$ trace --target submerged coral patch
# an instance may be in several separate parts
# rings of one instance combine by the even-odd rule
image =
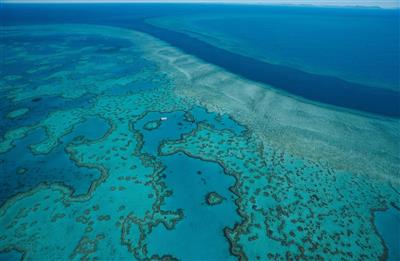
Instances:
[[[159,127],[160,127],[161,123],[161,121],[159,120],[153,120],[155,121],[151,121],[147,122],[144,126],[144,130],[145,129],[149,131],[156,129]]]
[[[385,174],[397,164],[392,162],[384,169],[385,179],[359,174],[360,168],[353,172],[336,168],[338,159],[323,161],[312,157],[316,151],[309,151],[304,158],[295,153],[304,131],[293,144],[293,135],[282,141],[285,134],[281,127],[294,128],[286,119],[268,113],[267,108],[276,108],[277,104],[254,84],[242,81],[197,60],[147,35],[124,29],[90,25],[4,26],[5,41],[0,44],[7,47],[0,81],[4,103],[0,107],[3,116],[16,108],[29,108],[29,112],[18,118],[1,117],[0,162],[2,169],[0,176],[0,258],[12,258],[64,260],[72,259],[165,260],[181,259],[228,260],[241,259],[246,260],[339,259],[376,260],[392,255],[376,216],[376,212],[389,208],[400,209],[399,186]],[[368,133],[375,133],[376,129],[391,126],[391,122],[376,120]],[[358,122],[368,122],[363,117],[348,116]],[[326,137],[318,136],[319,141],[329,147]],[[328,122],[326,114],[321,113],[321,124]],[[275,94],[285,106],[291,103]],[[394,155],[394,149],[388,146],[387,155]],[[303,149],[313,148],[305,139]],[[366,158],[379,157],[373,153]],[[386,134],[392,136],[392,127]]]
[[[12,119],[20,117],[26,114],[29,110],[28,108],[22,108],[9,112],[6,116],[6,117]]]
[[[316,259],[324,257],[330,259],[341,258],[365,258],[378,259],[387,255],[386,250],[375,230],[371,210],[386,207],[388,202],[398,205],[398,197],[388,185],[377,188],[373,179],[366,180],[347,173],[341,173],[312,162],[296,158],[283,152],[273,151],[265,147],[252,136],[237,136],[233,132],[213,129],[204,124],[200,124],[197,130],[179,140],[165,142],[160,149],[162,156],[182,152],[193,157],[220,164],[228,175],[234,176],[237,181],[233,190],[238,196],[238,214],[243,216],[243,221],[232,229],[228,228],[224,231],[232,246],[231,250],[233,255],[250,259],[285,259],[288,255],[294,259],[299,258]]]
[[[216,192],[209,192],[211,193],[207,193],[207,195],[205,197],[206,203],[211,206],[221,204],[223,202],[224,198]]]

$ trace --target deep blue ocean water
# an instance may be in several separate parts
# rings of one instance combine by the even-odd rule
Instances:
[[[174,82],[149,57],[143,59],[135,42],[116,37],[112,28],[102,27],[99,34],[89,26],[75,35],[59,25],[31,32],[20,30],[30,36],[7,37],[0,39],[0,44],[11,49],[2,49],[1,76],[9,77],[0,92],[5,101],[0,106],[0,149],[8,148],[5,141],[11,140],[11,146],[0,154],[0,228],[6,232],[0,235],[0,260],[18,259],[23,251],[31,259],[63,260],[67,257],[117,259],[143,259],[152,255],[170,254],[181,259],[237,259],[239,250],[252,259],[272,259],[273,253],[299,255],[302,247],[310,243],[306,249],[308,257],[318,257],[322,250],[314,248],[316,242],[329,250],[323,254],[329,259],[331,250],[340,249],[340,257],[386,257],[378,233],[383,239],[390,259],[399,255],[398,238],[391,230],[398,227],[398,194],[385,181],[351,173],[343,173],[265,145],[274,137],[267,137],[265,144],[252,132],[252,128],[236,123],[234,115],[218,114],[173,93]],[[120,26],[148,33],[188,53],[244,78],[268,84],[274,88],[319,104],[386,116],[399,117],[398,66],[398,53],[393,49],[398,41],[398,33],[392,27],[399,15],[392,10],[202,5],[83,5],[5,5],[0,9],[1,21],[3,25],[71,23]],[[172,15],[231,16],[251,13],[256,17],[244,21],[228,20],[213,27],[208,21],[200,25],[223,33],[227,40],[242,39],[244,49],[255,48],[253,53],[209,42],[171,28],[163,28],[148,24],[144,19]],[[312,21],[308,18],[298,24],[273,20],[277,27],[269,27],[259,15],[270,13],[282,19],[295,16],[320,18],[318,26],[308,29]],[[395,124],[397,120],[354,117],[379,129],[378,133],[394,143],[398,142],[382,122]],[[362,17],[375,26],[367,26],[356,34],[350,33],[361,24],[346,27],[340,16],[355,21]],[[354,124],[334,118],[337,123],[353,130],[344,133],[369,132]],[[222,203],[209,204],[206,197],[212,191],[222,197]],[[374,228],[372,222],[373,209],[384,209],[389,203],[396,208],[386,212],[376,212]],[[54,143],[44,144],[36,155],[30,146],[46,141],[54,137]],[[337,115],[333,113],[325,117],[311,119],[323,125]],[[27,108],[27,113],[15,118],[6,115],[21,108]],[[347,37],[345,45],[338,46],[330,41],[342,42],[337,37],[342,34]],[[357,43],[369,40],[376,45],[359,47]],[[373,145],[370,153],[382,153],[382,147]],[[272,32],[271,39],[279,42],[266,42],[266,30]],[[62,97],[81,89],[82,96]],[[25,136],[11,130],[29,128]],[[65,186],[73,189],[71,196],[59,188]],[[44,122],[45,129],[31,129],[34,125]],[[265,118],[268,127],[268,117],[281,114],[272,110]],[[48,188],[34,189],[43,183],[53,185]],[[40,92],[40,88],[49,84],[53,87]],[[52,118],[48,117],[55,112],[66,112]],[[260,54],[265,51],[273,53],[274,57]],[[43,69],[42,59],[51,66]],[[62,77],[47,78],[61,72]],[[385,31],[379,29],[387,22],[388,26]],[[96,183],[105,172],[108,176]],[[334,18],[331,24],[325,21],[330,17]],[[319,106],[311,106],[318,114]],[[292,40],[302,36],[302,42]],[[86,197],[70,199],[80,194]],[[63,131],[73,125],[71,132]],[[92,37],[81,36],[91,32]],[[318,48],[322,42],[329,45]],[[338,69],[349,73],[342,75]]]
[[[200,32],[200,39],[223,48],[269,62],[284,65],[317,74],[336,76],[343,79],[371,86],[386,88],[399,89],[399,17],[397,12],[392,10],[313,10],[309,8],[285,9],[278,10],[269,8],[263,14],[253,15],[245,13],[220,16],[216,15],[205,15],[177,16],[176,22],[166,27],[173,30],[176,26],[195,34]],[[163,18],[167,22],[173,19],[169,18]]]
[[[220,66],[229,71],[248,79],[265,83],[284,91],[319,103],[388,116],[400,116],[399,71],[399,38],[398,27],[399,15],[397,10],[390,10],[354,8],[325,8],[250,6],[202,5],[154,5],[148,4],[123,6],[111,5],[83,5],[40,5],[36,6],[22,5],[5,5],[1,10],[4,24],[71,22],[79,22],[114,25],[131,28],[148,33],[206,61]],[[173,30],[152,26],[144,21],[149,18],[183,15],[233,16],[239,13],[246,15],[251,14],[253,18],[236,20],[231,18],[215,21],[201,21],[206,31],[209,27],[243,43],[244,48],[256,50],[248,56],[219,47],[182,33]],[[264,61],[269,57],[275,64]],[[254,53],[259,53],[261,57],[255,57]],[[291,20],[297,19],[295,23]]]

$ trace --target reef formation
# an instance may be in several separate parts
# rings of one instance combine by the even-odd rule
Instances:
[[[207,204],[212,206],[215,205],[221,204],[223,202],[224,198],[217,193],[215,192],[211,192],[206,195],[206,202]]]
[[[0,217],[0,256],[17,252],[22,258],[45,260],[90,259],[217,259],[282,260],[295,259],[332,260],[336,259],[377,260],[388,257],[388,250],[374,223],[374,212],[391,208],[400,211],[399,183],[392,171],[398,167],[395,145],[388,146],[384,153],[377,151],[385,140],[397,140],[397,120],[369,118],[303,103],[233,76],[187,55],[145,34],[118,28],[89,25],[41,25],[4,27],[5,40],[0,45],[8,50],[3,62],[6,66],[1,78],[2,98],[8,101],[2,108],[5,129],[0,140],[0,159],[3,166]],[[297,103],[296,115],[301,119],[289,125],[293,106],[276,114],[268,111]],[[386,131],[354,148],[352,158],[347,152],[335,154],[378,132]],[[323,123],[319,129],[305,131],[305,125],[317,119]],[[21,117],[5,117],[19,108],[29,108]],[[334,143],[344,132],[349,135],[348,145]],[[361,137],[355,137],[354,124],[369,122],[358,132]],[[316,143],[330,151],[312,150]],[[313,142],[307,143],[311,131],[316,138]],[[372,152],[360,159],[368,146]],[[345,120],[343,125],[338,123],[341,114]],[[326,138],[335,130],[339,132],[332,137]]]

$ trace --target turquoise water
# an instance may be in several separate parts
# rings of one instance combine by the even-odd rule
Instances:
[[[180,154],[172,155],[161,159],[167,167],[165,171],[165,179],[166,185],[172,189],[173,193],[171,197],[165,202],[165,207],[169,209],[182,209],[184,213],[184,218],[174,229],[170,231],[164,227],[159,226],[153,232],[149,238],[148,247],[150,253],[168,253],[182,260],[192,260],[196,259],[211,260],[222,260],[235,259],[229,253],[229,244],[225,239],[223,231],[226,226],[233,226],[235,222],[239,222],[240,218],[235,211],[234,201],[236,197],[229,191],[229,187],[234,186],[234,178],[230,177],[223,173],[223,169],[216,164],[212,164]],[[211,192],[215,192],[224,197],[224,201],[220,205],[210,206],[206,203],[206,195]],[[165,244],[165,240],[174,244]],[[185,166],[185,171],[182,171],[182,166]]]
[[[399,260],[400,258],[400,211],[393,208],[391,208],[385,211],[379,211],[375,213],[376,224],[378,231],[381,235],[387,244],[389,254],[388,255],[389,260]]]
[[[90,169],[85,170],[76,166],[68,157],[64,152],[65,146],[59,146],[52,151],[45,155],[32,155],[28,147],[32,144],[39,143],[47,137],[42,130],[37,130],[30,134],[25,138],[15,143],[15,147],[7,153],[1,155],[0,160],[7,163],[3,167],[3,177],[4,183],[1,184],[1,203],[11,196],[18,193],[29,190],[41,183],[48,183],[59,182],[72,187],[75,195],[85,194],[88,190],[93,180],[98,179],[99,174],[96,170]],[[77,125],[73,131],[62,138],[59,143],[68,144],[74,137],[83,136],[90,140],[96,140],[106,133],[109,127],[107,123],[97,118],[91,118]],[[18,169],[24,169],[20,174]],[[33,179],[28,177],[35,177]]]
[[[399,119],[387,116],[396,112],[379,106],[372,116],[369,102],[362,112],[328,106],[282,93],[278,87],[257,82],[201,58],[213,47],[206,44],[204,50],[190,49],[189,43],[198,44],[198,40],[185,41],[187,36],[175,34],[160,40],[152,36],[164,31],[145,32],[144,18],[159,17],[165,7],[176,16],[188,11],[194,13],[237,12],[237,7],[255,14],[242,24],[250,24],[259,19],[260,12],[248,7],[173,5],[108,5],[34,6],[22,5],[3,8],[17,12],[4,24],[1,38],[0,123],[0,260],[74,260],[83,259],[116,260],[284,260],[297,259],[396,260],[398,256],[398,211],[400,204],[398,171],[399,163]],[[337,68],[350,73],[367,68],[341,66],[338,46]],[[393,99],[387,79],[376,91]],[[317,87],[327,79],[306,73]],[[221,44],[218,57],[238,58],[234,52],[225,54]],[[255,69],[251,64],[242,64],[248,72]],[[251,43],[257,39],[234,35]],[[346,106],[355,98],[349,91]],[[361,87],[345,81],[346,88]],[[335,81],[344,76],[335,71]],[[49,14],[44,18],[37,16],[42,12]],[[282,78],[280,87],[288,83]],[[289,46],[294,55],[296,46]],[[317,67],[325,70],[322,61]],[[274,51],[277,57],[286,55]],[[208,37],[216,32],[210,29]]]

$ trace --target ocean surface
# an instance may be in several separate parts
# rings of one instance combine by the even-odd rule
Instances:
[[[0,49],[0,234],[0,260],[66,260],[71,259],[136,260],[286,260],[297,259],[320,260],[400,260],[400,171],[399,11],[395,10],[356,8],[335,8],[189,4],[62,4],[53,5],[2,4],[0,11],[1,28]]]
[[[235,52],[272,63],[279,64],[320,75],[328,75],[369,86],[398,90],[399,84],[399,32],[398,11],[394,10],[365,9],[297,8],[270,7],[267,12],[258,12],[252,15],[247,12],[231,12],[227,15],[183,15],[172,17],[165,17],[150,19],[151,23],[173,30],[185,33],[204,41]]]

